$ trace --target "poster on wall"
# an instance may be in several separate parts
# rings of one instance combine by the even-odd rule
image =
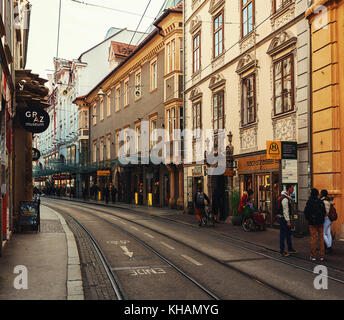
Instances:
[[[282,183],[285,184],[289,184],[287,183],[293,184],[298,182],[298,164],[297,160],[293,160],[283,159],[281,163],[282,165]]]

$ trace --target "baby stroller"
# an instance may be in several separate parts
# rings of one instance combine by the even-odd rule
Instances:
[[[214,215],[210,208],[207,206],[205,206],[204,210],[202,212],[202,218],[201,216],[202,221],[202,225],[206,225],[205,226],[209,224],[210,225],[215,226],[215,222]]]
[[[255,212],[257,213],[253,213],[252,216],[243,218],[242,227],[245,232],[256,231],[261,230],[259,231],[263,231],[266,230],[266,226],[267,214],[265,213],[259,212]]]

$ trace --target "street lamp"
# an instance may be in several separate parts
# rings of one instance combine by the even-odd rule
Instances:
[[[100,90],[99,90],[97,95],[100,97],[104,97],[105,95],[105,94],[100,86]]]

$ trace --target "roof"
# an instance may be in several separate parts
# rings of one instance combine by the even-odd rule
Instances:
[[[105,77],[93,88],[89,91],[83,99],[87,98],[87,96],[88,96],[99,87],[108,79],[114,74],[128,61],[146,45],[150,41],[157,35],[160,34],[160,30],[157,26],[136,48],[132,53],[128,56],[113,70]],[[155,26],[171,13],[175,12],[178,13],[182,13],[183,11],[183,1],[179,0],[178,6],[164,10],[163,14],[154,22]],[[169,1],[174,1],[177,3],[178,0],[171,0]]]
[[[111,41],[111,48],[116,57],[126,57],[134,51],[137,47],[138,46],[133,45],[129,45],[125,43],[115,41]]]

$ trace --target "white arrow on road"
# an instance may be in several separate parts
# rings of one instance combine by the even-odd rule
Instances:
[[[121,248],[124,252],[125,255],[129,256],[129,258],[132,258],[133,254],[133,252],[130,252],[126,246],[121,246]]]

